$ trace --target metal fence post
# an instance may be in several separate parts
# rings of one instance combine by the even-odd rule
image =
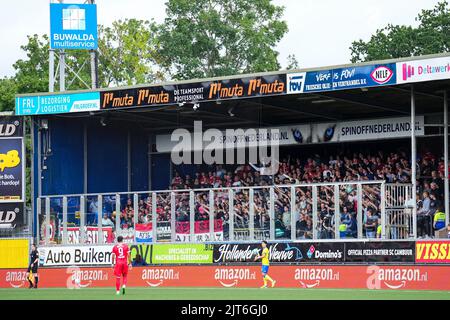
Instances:
[[[249,191],[249,235],[249,240],[252,241],[255,239],[254,232],[254,192],[253,188],[250,188]]]
[[[116,239],[120,234],[121,233],[120,226],[121,226],[120,221],[121,213],[120,206],[121,208],[120,199],[120,195],[118,194],[116,194],[115,199],[116,222]]]
[[[334,208],[335,228],[335,239],[340,239],[340,232],[339,230],[341,222],[340,215],[340,199],[339,186],[337,183],[334,187]]]
[[[197,242],[197,240],[195,237],[195,195],[194,191],[191,190],[189,193],[189,241],[187,242]]]
[[[363,215],[362,198],[362,188],[361,184],[358,183],[357,186],[357,206],[358,204],[357,211],[357,229],[358,239],[362,239],[363,237],[363,218],[362,213]]]
[[[51,198],[47,197],[45,199],[45,226],[46,224],[45,233],[45,245],[48,245],[50,240],[50,233],[51,229],[50,224],[50,199]]]
[[[269,206],[270,228],[270,240],[274,241],[275,239],[275,218],[274,205],[275,199],[274,188],[272,185],[270,188],[270,202]]]
[[[215,224],[214,202],[214,192],[211,190],[209,190],[209,223],[210,237],[210,241],[215,241],[215,232],[214,228]]]
[[[384,181],[381,185],[381,195],[380,193],[381,201],[380,209],[381,211],[381,222],[382,230],[381,239],[386,239],[386,185]]]
[[[155,243],[157,242],[157,236],[158,238],[157,231],[157,213],[156,209],[157,205],[157,194],[154,192],[153,192],[151,197],[152,201],[152,242]]]
[[[139,210],[139,197],[137,193],[133,194],[133,210],[134,212],[133,217],[133,221],[134,229],[133,227],[134,232],[133,237],[133,242],[137,241],[136,240],[135,238],[136,232],[136,225],[138,224]]]
[[[170,192],[171,213],[171,242],[175,242],[176,240],[176,219],[175,214],[176,216],[175,203],[175,194],[174,192]]]
[[[312,197],[313,203],[312,208],[313,212],[312,216],[313,220],[313,239],[317,239],[318,237],[317,233],[318,229],[318,215],[317,196],[317,187],[318,186],[314,185],[312,187]]]
[[[104,244],[103,227],[102,221],[103,211],[102,195],[98,195],[97,198],[97,205],[98,213],[97,211],[98,221],[97,227],[98,233],[98,243],[100,244]]]
[[[80,196],[80,224],[79,228],[80,232],[80,244],[85,244],[86,242],[85,222],[85,217],[86,213],[85,206],[86,208],[85,202],[86,200],[84,196]]]
[[[65,246],[67,243],[68,238],[67,229],[67,209],[68,205],[67,198],[66,196],[63,196],[63,227],[62,242]]]
[[[229,241],[234,241],[234,193],[232,189],[229,189]]]
[[[36,230],[37,230],[35,243],[38,244],[40,243],[41,237],[41,232],[40,227],[41,229],[40,223],[39,223],[42,216],[42,206],[41,199],[39,196],[36,200],[36,208],[37,218],[35,222],[36,224]]]
[[[291,217],[291,222],[290,220],[291,226],[291,240],[294,241],[296,240],[296,223],[297,219],[296,200],[296,190],[294,186],[293,186],[289,189],[291,189],[290,205]]]

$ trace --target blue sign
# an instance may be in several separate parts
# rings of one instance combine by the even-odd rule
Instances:
[[[386,64],[363,66],[359,66],[317,71],[296,73],[287,75],[287,94],[314,92],[319,92],[368,87],[396,84],[396,66],[393,62],[392,64]]]
[[[15,111],[16,115],[31,115],[54,114],[59,113],[82,112],[93,111],[100,110],[100,92],[87,92],[85,93],[64,94],[52,95],[36,96],[16,97]]]
[[[95,4],[82,4],[50,3],[50,47],[53,49],[79,49],[90,50],[97,49],[98,45],[97,26],[97,10]]]

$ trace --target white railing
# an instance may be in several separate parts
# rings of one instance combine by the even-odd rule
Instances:
[[[293,241],[331,239],[362,239],[378,237],[382,239],[386,238],[386,194],[387,186],[384,181],[357,181],[351,182],[287,185],[179,190],[43,196],[37,199],[39,243],[47,245],[56,244],[101,244],[113,242],[116,236],[122,235],[126,242],[132,243],[151,240],[153,242],[220,242],[273,240],[280,241]],[[381,235],[377,226],[382,225]]]

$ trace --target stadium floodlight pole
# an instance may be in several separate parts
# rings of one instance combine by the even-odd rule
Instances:
[[[412,208],[413,220],[412,218],[413,228],[413,236],[415,240],[417,237],[417,216],[416,195],[417,191],[416,170],[416,135],[415,128],[416,124],[415,115],[415,99],[414,86],[412,83],[411,88],[411,125],[410,123],[411,129],[411,173],[412,191],[412,195],[411,193],[413,207]]]
[[[55,52],[53,49],[49,49],[49,92],[54,92],[54,85],[55,81],[54,76],[54,66],[55,56]]]
[[[90,58],[91,78],[91,87],[92,89],[96,89],[98,86],[98,70],[97,55],[97,51],[95,50],[89,50],[90,54]],[[88,3],[91,4],[95,4],[95,1],[93,0],[88,0]]]
[[[444,183],[445,181],[444,188],[445,211],[446,217],[446,226],[448,226],[450,222],[450,209],[449,188],[449,157],[448,152],[449,154],[448,142],[449,144],[448,137],[448,96],[447,91],[444,91]]]
[[[67,243],[67,211],[68,205],[67,200],[67,196],[63,196],[63,228],[62,241],[63,245],[66,245]]]

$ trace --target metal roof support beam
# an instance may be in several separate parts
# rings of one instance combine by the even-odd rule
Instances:
[[[415,117],[415,98],[414,85],[411,85],[410,97],[411,101],[411,125],[410,123],[411,129],[411,172],[412,192],[411,196],[413,205],[412,211],[413,215],[412,224],[413,222],[413,236],[415,240],[417,237],[417,216],[416,195],[417,191],[416,170],[416,146]]]

